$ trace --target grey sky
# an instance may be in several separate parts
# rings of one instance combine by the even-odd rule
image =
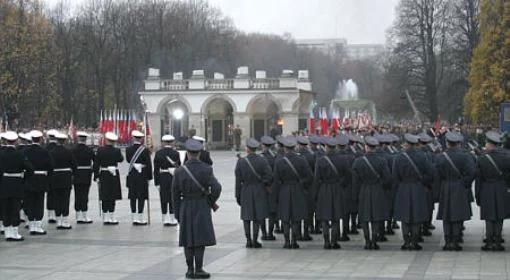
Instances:
[[[331,38],[346,38],[349,43],[385,43],[385,32],[391,25],[393,20],[395,7],[399,0],[207,0],[214,6],[222,10],[225,15],[229,16],[240,30],[251,32],[271,33],[281,35],[288,32],[298,39]],[[74,4],[83,2],[87,0],[67,0]],[[53,4],[59,0],[45,0],[45,2]]]
[[[385,30],[392,25],[395,7],[399,0],[208,0],[211,4],[219,8],[227,15],[232,18],[236,26],[241,30],[255,32],[272,33],[281,35],[285,32],[289,32],[297,39],[320,38],[346,38],[349,43],[385,43]]]

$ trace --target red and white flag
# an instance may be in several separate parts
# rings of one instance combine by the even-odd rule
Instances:
[[[316,131],[315,126],[316,126],[314,113],[312,108],[312,110],[310,110],[309,119],[309,133],[312,134],[316,134]]]
[[[68,136],[74,141],[76,138],[77,134],[77,130],[75,126],[73,121],[73,117],[71,117],[71,118],[68,129]]]

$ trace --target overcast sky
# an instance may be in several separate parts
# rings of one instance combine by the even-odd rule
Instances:
[[[301,39],[330,38],[346,38],[349,43],[385,43],[385,32],[392,24],[395,7],[399,0],[207,0],[214,6],[222,10],[225,15],[229,16],[240,30],[251,32],[271,33],[281,35],[288,31],[294,38]],[[67,0],[71,3],[75,4],[88,0]],[[59,0],[44,0],[51,5]]]

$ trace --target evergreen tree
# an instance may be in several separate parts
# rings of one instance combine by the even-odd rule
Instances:
[[[465,112],[476,124],[497,125],[499,117],[499,107],[500,103],[506,100],[510,100],[510,2],[503,0],[484,0],[481,5],[480,24],[481,39],[479,44],[475,50],[472,59],[470,77],[470,89],[465,99]]]

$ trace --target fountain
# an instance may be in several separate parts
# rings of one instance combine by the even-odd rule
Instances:
[[[364,99],[360,99],[358,96],[358,87],[356,83],[351,79],[348,80],[343,80],[339,82],[336,92],[335,97],[331,102],[330,106],[332,111],[338,111],[343,118],[357,119],[360,114],[368,113],[374,125],[376,121],[376,111],[375,104],[371,101]],[[357,124],[358,128],[363,125]]]

